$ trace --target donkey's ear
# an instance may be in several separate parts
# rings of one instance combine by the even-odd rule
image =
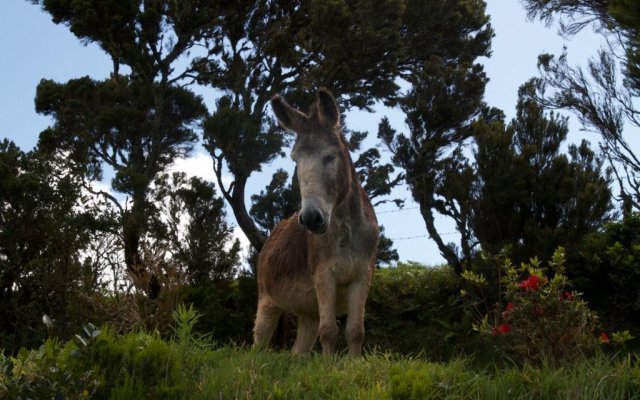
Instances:
[[[298,132],[301,130],[303,123],[307,118],[305,115],[291,106],[278,95],[274,95],[271,100],[271,105],[275,115],[278,120],[283,127],[294,132]]]
[[[332,126],[338,125],[340,121],[340,111],[333,95],[325,88],[321,88],[318,92],[318,102],[321,119],[326,122]]]

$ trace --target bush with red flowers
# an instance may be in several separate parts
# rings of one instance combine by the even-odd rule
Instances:
[[[600,344],[608,341],[608,336],[601,334],[598,319],[578,293],[572,290],[564,272],[564,249],[558,249],[545,269],[536,258],[515,268],[508,258],[502,258],[499,301],[492,312],[486,313],[478,321],[474,327],[479,331],[486,334],[500,347],[500,353],[513,360],[537,363],[543,361],[554,363],[574,361],[580,355],[593,352]],[[463,277],[471,286],[487,284],[481,275],[466,272]],[[470,289],[464,293],[469,296]]]

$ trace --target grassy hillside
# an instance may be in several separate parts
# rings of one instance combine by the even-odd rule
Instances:
[[[296,357],[287,352],[256,351],[252,349],[229,346],[217,347],[189,334],[188,329],[177,328],[174,340],[164,340],[157,335],[141,332],[118,337],[107,330],[88,329],[74,341],[63,343],[49,341],[38,350],[21,352],[17,357],[3,357],[0,370],[0,398],[14,399],[41,398],[76,399],[326,399],[627,399],[640,398],[640,366],[636,357],[611,357],[601,354],[564,367],[477,367],[468,359],[458,359],[445,363],[436,363],[418,358],[408,358],[370,351],[362,359],[350,359],[342,355],[329,357],[316,354],[304,357]]]
[[[630,332],[611,332],[611,340],[577,292],[567,289],[568,281],[557,271],[548,279],[534,261],[516,268],[508,264],[502,284],[506,296],[498,302],[491,323],[486,313],[479,323],[465,322],[463,310],[451,295],[465,288],[463,300],[474,306],[473,285],[487,285],[482,275],[468,272],[460,279],[445,268],[426,269],[410,265],[380,272],[374,285],[369,306],[368,344],[386,351],[368,350],[363,358],[351,359],[342,354],[323,356],[316,353],[302,358],[286,352],[260,351],[245,346],[223,345],[198,333],[198,321],[208,317],[181,304],[172,314],[174,324],[164,333],[139,329],[120,336],[108,324],[99,329],[89,324],[70,341],[50,338],[38,349],[20,351],[14,356],[0,355],[0,399],[154,399],[550,399],[640,399],[640,360]],[[562,266],[559,252],[552,264]]]
[[[215,362],[200,375],[200,389],[192,395],[197,399],[225,398],[342,399],[621,399],[640,398],[640,368],[629,359],[614,361],[601,356],[583,361],[569,368],[541,368],[527,367],[496,370],[490,368],[479,370],[470,367],[466,360],[457,360],[446,363],[432,363],[425,360],[400,358],[382,354],[369,354],[363,359],[354,360],[343,357],[331,357],[315,356],[304,358],[296,358],[287,354],[261,353],[228,349],[216,351]]]

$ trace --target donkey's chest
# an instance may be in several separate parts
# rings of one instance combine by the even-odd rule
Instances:
[[[351,282],[360,276],[366,267],[366,263],[363,263],[361,257],[359,258],[350,251],[344,251],[337,254],[334,260],[329,265],[330,272],[338,284],[343,284]]]
[[[357,239],[349,235],[344,235],[334,244],[329,252],[325,265],[337,284],[346,284],[365,276],[369,268],[369,255],[361,251],[356,244]]]
[[[346,285],[352,282],[362,280],[366,281],[370,278],[371,270],[371,263],[374,257],[377,238],[377,227],[368,221],[343,215],[336,214],[333,222],[328,231],[323,236],[314,236],[311,243],[310,259],[315,279],[330,279],[339,285]]]

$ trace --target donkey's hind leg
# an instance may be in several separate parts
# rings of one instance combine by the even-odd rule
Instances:
[[[264,297],[259,300],[257,313],[253,331],[254,345],[255,346],[263,348],[268,346],[279,319],[283,312],[283,310],[274,305],[270,299]]]
[[[304,354],[310,352],[317,340],[318,333],[319,319],[303,315],[298,315],[297,322],[297,331],[296,340],[292,349],[293,354]]]

